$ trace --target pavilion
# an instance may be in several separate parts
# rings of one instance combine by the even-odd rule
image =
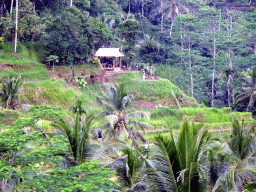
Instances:
[[[99,48],[95,55],[97,57],[98,57],[104,69],[105,68],[110,69],[121,68],[122,66],[122,65],[121,61],[124,56],[123,52],[118,48]]]

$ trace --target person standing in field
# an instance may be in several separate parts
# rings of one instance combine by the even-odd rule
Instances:
[[[98,130],[98,143],[101,142],[102,138],[102,129],[100,127]]]
[[[138,61],[135,66],[137,72],[139,70],[139,66]]]
[[[43,131],[42,128],[42,121],[40,117],[39,116],[37,123],[38,121],[38,125],[39,129],[38,127],[38,132],[42,132]]]

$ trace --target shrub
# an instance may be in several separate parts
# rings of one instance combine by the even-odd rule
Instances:
[[[101,68],[102,66],[99,59],[96,57],[92,58],[90,58],[88,64],[94,66],[98,67],[96,68]]]

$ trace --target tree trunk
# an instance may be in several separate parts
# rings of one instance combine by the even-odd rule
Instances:
[[[11,0],[10,15],[10,20],[11,18],[13,6],[13,0]]]
[[[254,42],[254,54],[256,54],[256,39]]]
[[[179,109],[181,109],[181,107],[177,98],[174,91],[172,89],[172,93],[176,103]]]
[[[183,36],[182,32],[181,21],[180,24],[180,32],[181,46],[181,53],[180,62],[182,66],[183,60],[183,54],[182,56],[183,50]]]
[[[33,5],[33,11],[35,14],[36,10],[36,4],[34,0]]]
[[[163,18],[164,20],[163,13],[163,4],[162,0],[161,1],[161,34],[163,30]]]
[[[144,0],[143,0],[142,5],[142,16],[144,16]]]
[[[213,55],[214,59],[213,66],[212,81],[212,86],[211,97],[212,101],[211,102],[211,106],[214,107],[214,85],[215,81],[214,83],[215,75],[215,69],[216,55],[216,39],[214,34],[214,41],[213,39],[214,44],[214,48],[213,52],[214,50]]]
[[[140,16],[141,27],[144,39],[145,39],[145,35],[143,23],[142,19],[143,13],[142,11],[142,14]]]
[[[231,49],[228,49],[228,56],[229,60],[228,63],[229,67],[229,71],[227,77],[227,87],[228,99],[227,97],[228,101],[228,107],[232,106],[231,105],[231,99],[230,84],[232,80],[232,72],[233,66],[231,56]],[[228,37],[228,41],[231,41],[232,33],[231,35],[232,27],[233,27],[232,24],[232,15],[230,15],[230,25],[229,27],[227,26]]]
[[[227,97],[228,101],[228,107],[232,106],[229,104],[231,104],[230,97],[231,93],[230,92],[230,84],[232,79],[232,75],[231,71],[229,73],[228,71],[227,80],[227,87],[228,99]],[[231,51],[229,48],[228,52],[229,62],[229,70],[233,70],[232,69],[232,64],[231,55]]]
[[[74,0],[70,0],[70,7],[72,7],[73,1]]]
[[[235,96],[234,89],[233,87],[231,92],[232,96],[232,102],[234,105],[235,98],[234,94]]]
[[[14,51],[16,54],[17,48],[17,37],[18,23],[18,0],[16,0],[16,16],[15,31],[15,40]]]
[[[130,6],[131,0],[129,0],[129,12],[128,12],[130,15]]]
[[[191,50],[191,45],[189,45],[189,63],[190,73],[191,87],[191,97],[193,97],[193,78],[192,65]]]

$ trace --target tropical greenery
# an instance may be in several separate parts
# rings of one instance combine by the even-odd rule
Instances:
[[[105,134],[108,135],[106,139],[109,140],[114,136],[120,136],[121,132],[125,130],[128,134],[128,138],[133,140],[135,146],[139,148],[138,138],[139,139],[140,139],[144,142],[148,142],[140,132],[138,132],[136,128],[138,128],[144,131],[146,127],[147,128],[152,128],[152,126],[146,123],[137,121],[136,120],[132,120],[132,118],[145,118],[149,119],[148,113],[144,112],[127,112],[127,109],[131,102],[130,98],[128,97],[126,92],[125,91],[125,83],[124,83],[119,84],[116,89],[114,86],[110,86],[109,91],[109,98],[111,105],[108,105],[105,101],[100,98],[97,98],[98,102],[102,105],[103,105],[106,111],[103,112],[103,114],[106,114],[106,118],[108,119],[108,123],[105,124],[101,126],[102,129],[106,129],[106,130]]]
[[[2,97],[1,105],[2,105],[7,108],[14,108],[15,106],[15,101],[17,101],[19,99],[18,94],[19,89],[21,85],[21,81],[20,77],[9,76],[5,81],[3,84],[2,88],[2,92],[0,92],[0,96]]]
[[[159,191],[198,191],[203,192],[218,191],[256,191],[256,130],[255,125],[256,104],[255,100],[256,66],[256,4],[254,0],[114,0],[0,0],[0,191]],[[98,48],[119,48],[123,54],[121,69],[103,68],[102,59],[94,56]],[[115,64],[119,63],[119,59],[114,59]],[[99,138],[100,132],[103,138]]]

